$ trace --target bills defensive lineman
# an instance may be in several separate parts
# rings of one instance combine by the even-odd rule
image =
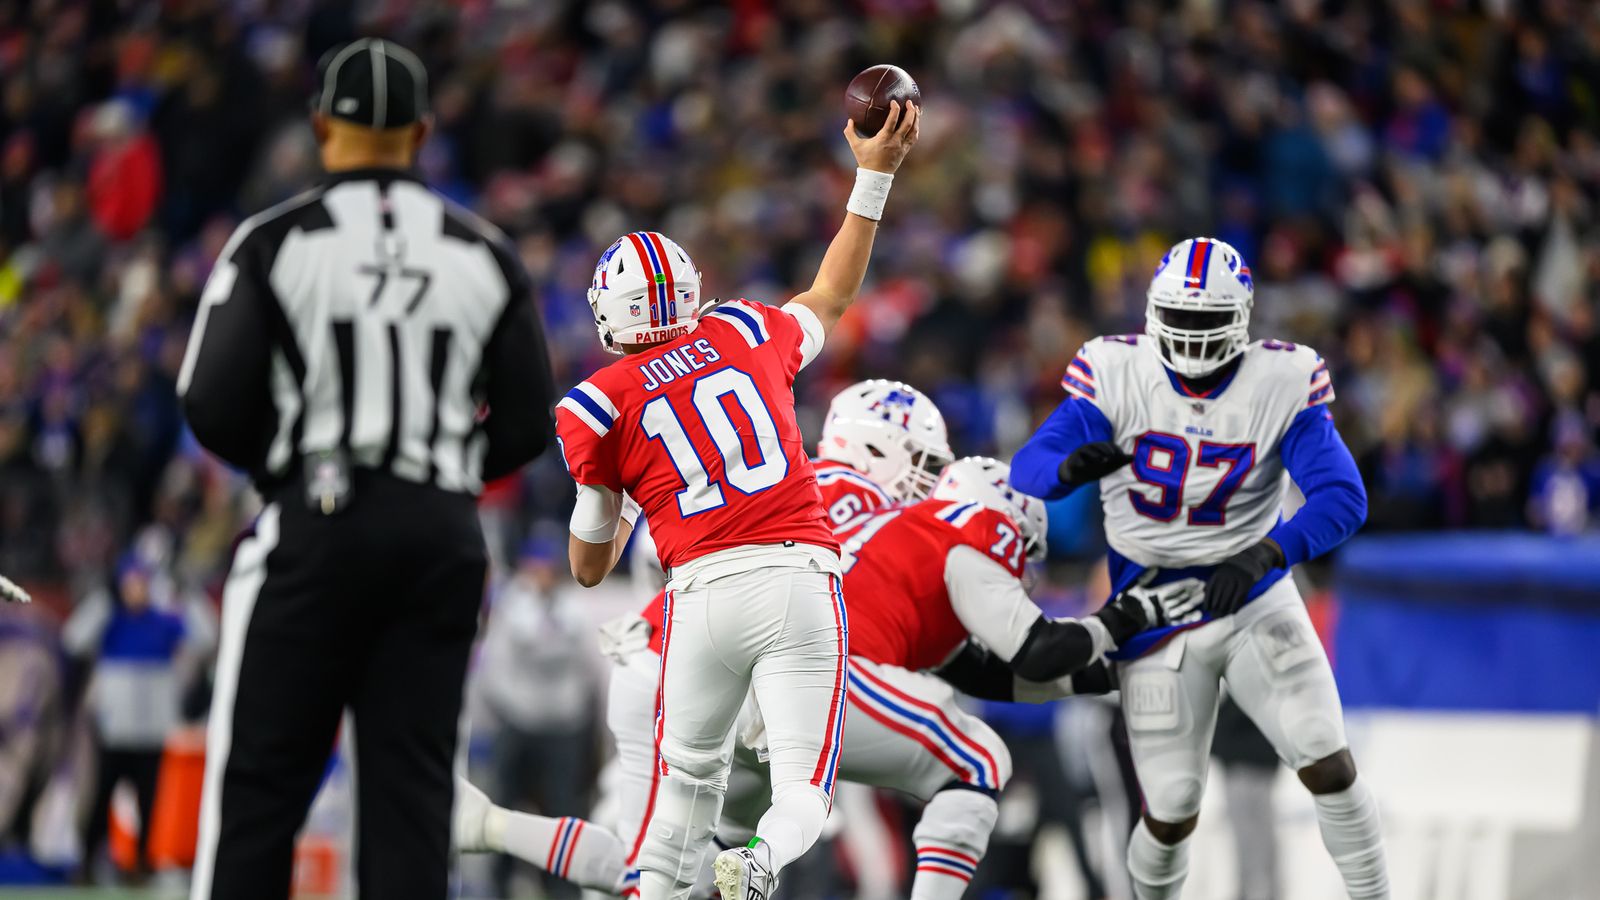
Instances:
[[[795,420],[792,383],[859,292],[893,174],[917,138],[918,108],[894,104],[885,127],[871,138],[858,137],[851,122],[843,130],[860,167],[843,224],[826,252],[813,285],[782,307],[732,300],[699,317],[699,276],[681,247],[655,232],[627,234],[601,257],[588,295],[603,342],[626,357],[579,383],[557,406],[557,430],[565,461],[578,487],[568,550],[576,580],[594,586],[612,570],[631,531],[632,503],[646,516],[667,578],[657,717],[658,785],[652,817],[638,861],[645,900],[687,896],[713,833],[726,789],[733,723],[749,689],[775,711],[766,720],[772,744],[773,804],[749,847],[726,851],[716,858],[717,885],[726,900],[769,897],[777,872],[816,842],[829,808],[845,711],[844,667],[848,629],[835,542]]]
[[[602,806],[611,812],[596,823],[526,814],[496,807],[476,788],[458,779],[459,804],[455,818],[456,847],[465,852],[502,851],[585,887],[629,897],[639,895],[638,857],[652,813],[660,767],[655,765],[654,725],[663,634],[664,596],[655,589],[639,615],[622,617],[602,627],[601,650],[613,663],[608,690],[606,720],[618,753]],[[855,383],[834,396],[824,422],[814,465],[821,502],[835,528],[849,527],[885,508],[925,500],[950,456],[945,422],[933,400],[903,382],[876,379]],[[655,573],[635,570],[635,581],[660,584]],[[635,545],[635,557],[648,548]],[[648,539],[647,528],[635,537]]]
[[[1161,261],[1149,289],[1145,335],[1096,338],[1085,345],[1068,367],[1062,383],[1069,396],[1014,458],[1014,476],[1019,489],[1053,499],[1098,479],[1115,591],[1154,571],[1153,584],[1187,578],[1206,579],[1202,608],[1167,628],[1149,631],[1115,653],[1135,766],[1147,809],[1130,842],[1128,867],[1140,900],[1178,897],[1187,871],[1186,841],[1198,819],[1221,682],[1312,793],[1324,841],[1353,899],[1389,896],[1376,803],[1358,776],[1346,742],[1340,702],[1329,663],[1287,570],[1344,542],[1365,520],[1366,496],[1356,468],[1327,411],[1334,394],[1326,364],[1312,348],[1275,341],[1248,342],[1253,286],[1249,270],[1235,248],[1215,239],[1197,238],[1178,243]],[[1305,504],[1286,522],[1280,511],[1290,477],[1305,495]]]

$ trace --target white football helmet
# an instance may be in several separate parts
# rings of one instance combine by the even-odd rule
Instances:
[[[1253,278],[1241,255],[1230,244],[1204,236],[1183,241],[1169,250],[1158,265],[1147,295],[1146,334],[1153,339],[1162,362],[1171,370],[1186,377],[1199,377],[1213,371],[1242,353],[1249,343],[1248,327],[1253,301]]]
[[[627,347],[653,344],[676,338],[695,330],[699,314],[701,275],[679,244],[657,232],[636,232],[622,236],[607,249],[598,262],[588,296],[602,344],[611,352],[620,353]]]
[[[1009,481],[1009,465],[996,459],[985,457],[965,457],[947,465],[932,493],[934,499],[973,502],[1006,514],[1018,527],[1029,560],[1037,562],[1044,559],[1047,550],[1048,517],[1043,500],[1014,490]]]
[[[824,459],[842,463],[862,472],[886,490],[897,502],[908,503],[926,498],[937,480],[941,469],[954,458],[948,445],[946,424],[936,405],[925,394],[903,382],[875,379],[856,383],[837,394],[831,401],[818,446],[818,455]]]

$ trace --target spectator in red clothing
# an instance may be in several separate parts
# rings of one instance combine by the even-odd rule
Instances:
[[[91,215],[98,227],[115,242],[132,238],[149,222],[159,203],[163,184],[159,147],[149,133],[136,123],[133,109],[123,101],[113,100],[100,105],[92,115],[89,129],[96,146],[90,165],[87,188]]]

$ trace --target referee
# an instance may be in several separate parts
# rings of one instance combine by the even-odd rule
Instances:
[[[481,486],[531,460],[548,444],[554,398],[548,356],[526,275],[503,234],[427,189],[410,170],[429,129],[426,73],[414,54],[386,40],[362,39],[331,52],[321,64],[311,120],[328,177],[321,186],[243,222],[226,245],[203,294],[177,388],[199,443],[251,475],[266,505],[236,553],[226,585],[192,898],[287,898],[295,840],[335,744],[343,710],[352,710],[357,789],[357,873],[362,897],[438,899],[447,895],[453,765],[464,678],[485,578],[486,554],[474,503]]]

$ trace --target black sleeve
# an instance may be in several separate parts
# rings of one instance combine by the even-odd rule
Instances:
[[[271,321],[267,304],[276,303],[259,262],[259,241],[247,234],[227,259],[220,259],[205,288],[189,344],[178,388],[184,413],[200,445],[239,470],[252,471],[262,465],[277,424],[270,386]]]
[[[967,641],[950,660],[933,673],[963,693],[979,699],[1013,703],[1016,677],[1009,664],[988,649],[972,641]]]
[[[534,304],[530,280],[513,250],[507,244],[493,243],[493,249],[510,288],[508,302],[485,349],[484,366],[487,415],[481,427],[489,442],[482,469],[485,482],[511,473],[540,454],[549,443],[553,430],[554,384],[548,352],[540,318]]]
[[[1094,642],[1088,630],[1080,623],[1072,619],[1054,620],[1042,615],[1033,625],[1010,665],[1011,671],[1030,681],[1052,681],[1085,668],[1094,658]]]
[[[1017,675],[1011,666],[987,648],[968,640],[954,656],[934,673],[963,693],[982,700],[1016,702],[1015,691]],[[1104,694],[1114,689],[1110,669],[1104,661],[1098,661],[1073,673],[1071,679],[1073,696]]]

